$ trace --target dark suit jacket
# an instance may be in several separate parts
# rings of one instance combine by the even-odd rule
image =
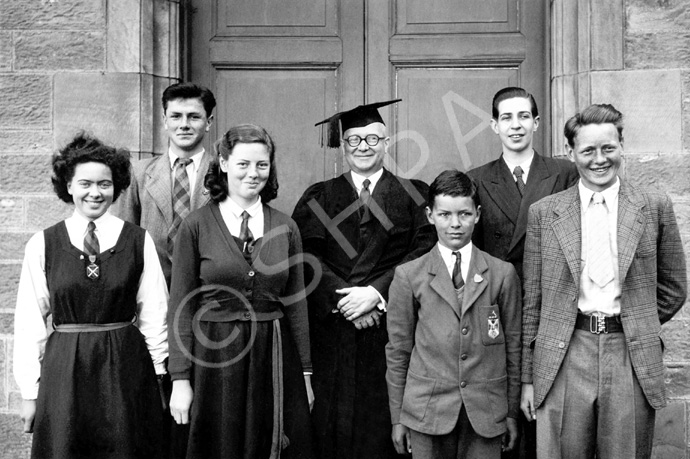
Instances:
[[[472,170],[467,173],[477,184],[481,209],[481,217],[473,232],[473,241],[479,248],[500,259],[512,263],[521,279],[523,278],[522,266],[528,210],[533,203],[544,197],[566,189],[575,184],[579,177],[574,164],[566,160],[543,157],[535,152],[526,185],[524,195],[521,199],[513,176],[502,157]]]
[[[172,173],[167,153],[143,160],[133,162],[132,179],[130,187],[124,191],[112,208],[112,212],[117,216],[125,220],[145,228],[151,235],[154,241],[168,286],[170,286],[171,272],[171,259],[167,252],[168,233],[173,221],[172,186]],[[208,203],[210,198],[208,191],[204,188],[204,177],[214,156],[207,152],[202,157],[197,173],[195,188],[192,193],[191,210],[194,210]]]
[[[455,426],[463,403],[474,430],[480,435],[491,438],[504,433],[506,416],[517,417],[519,411],[520,375],[521,293],[520,282],[512,265],[494,258],[474,246],[461,305],[437,245],[428,254],[398,267],[390,290],[388,320],[389,343],[386,347],[388,369],[387,378],[392,422],[402,424],[417,431],[432,435],[448,434]],[[493,339],[489,334],[489,317],[493,312],[499,317],[499,335]]]
[[[664,365],[662,360],[661,325],[670,319],[684,304],[687,292],[687,278],[684,252],[671,202],[666,195],[634,187],[623,181],[620,188],[617,227],[618,263],[621,286],[621,319],[629,353],[636,376],[651,406],[658,409],[665,405]],[[525,281],[524,286],[522,383],[534,383],[534,403],[537,408],[547,395],[560,368],[573,334],[577,312],[581,271],[581,246],[582,240],[581,207],[578,187],[545,198],[530,208],[525,251]]]

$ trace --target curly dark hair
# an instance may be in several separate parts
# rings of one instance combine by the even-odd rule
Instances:
[[[571,147],[575,147],[575,139],[581,128],[584,126],[592,124],[613,124],[616,128],[618,132],[620,142],[623,142],[623,114],[612,105],[608,104],[592,104],[569,119],[564,126],[564,135],[568,143]]]
[[[464,173],[457,170],[447,170],[440,173],[435,179],[429,187],[428,202],[430,208],[433,209],[435,202],[435,198],[440,195],[447,195],[453,197],[469,197],[473,200],[475,207],[479,208],[479,197],[476,185],[472,179]]]
[[[233,127],[214,144],[214,151],[217,156],[211,164],[205,178],[204,185],[209,190],[211,199],[217,203],[224,201],[228,196],[229,191],[226,173],[222,172],[219,160],[220,156],[226,161],[232,153],[234,147],[239,143],[260,143],[266,145],[270,158],[270,167],[269,176],[265,185],[260,194],[263,203],[267,203],[276,198],[279,189],[275,157],[275,144],[266,130],[260,126],[249,124],[241,124]]]
[[[204,107],[207,117],[211,117],[213,110],[216,106],[216,100],[213,94],[208,88],[191,83],[185,82],[184,82],[171,85],[164,90],[162,97],[162,104],[164,112],[167,110],[168,102],[178,99],[200,99]]]
[[[114,188],[113,203],[129,185],[131,180],[131,167],[129,151],[106,145],[96,138],[81,131],[63,148],[53,155],[52,162],[53,173],[52,180],[54,190],[59,199],[67,203],[73,203],[73,198],[68,191],[68,184],[74,176],[76,166],[83,163],[94,162],[105,164],[111,171]]]

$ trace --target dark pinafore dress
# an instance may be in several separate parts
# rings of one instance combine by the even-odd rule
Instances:
[[[55,330],[48,339],[42,365],[33,438],[32,458],[154,458],[160,456],[162,411],[153,364],[142,334],[132,323],[136,312],[136,297],[139,281],[144,265],[145,230],[125,222],[116,246],[100,254],[100,276],[95,281],[86,277],[86,254],[72,245],[64,221],[44,231],[46,275],[52,317]]]

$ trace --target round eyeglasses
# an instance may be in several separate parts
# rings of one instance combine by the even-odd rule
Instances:
[[[346,141],[349,146],[355,148],[359,146],[363,140],[370,146],[376,146],[380,140],[387,138],[385,137],[380,137],[374,134],[370,134],[363,138],[357,135],[353,135],[343,140]]]

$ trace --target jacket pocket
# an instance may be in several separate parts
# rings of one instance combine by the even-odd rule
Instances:
[[[498,305],[491,305],[489,306],[480,306],[479,311],[479,316],[481,331],[481,338],[484,345],[490,345],[505,344],[505,338],[500,316],[500,310]]]
[[[429,403],[433,395],[437,383],[436,379],[430,378],[416,374],[408,370],[403,399],[403,411],[411,417],[421,422],[425,417]]]

